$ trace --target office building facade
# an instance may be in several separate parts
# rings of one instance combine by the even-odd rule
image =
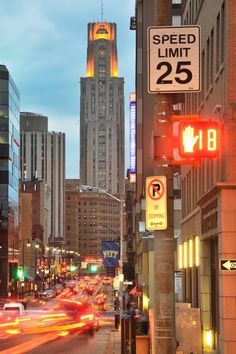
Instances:
[[[87,67],[86,77],[81,79],[80,121],[80,176],[81,184],[95,186],[108,191],[113,194],[124,194],[124,79],[118,77],[118,67],[116,37],[116,23],[109,23],[101,22],[99,23],[89,23],[88,30]]]
[[[80,192],[78,204],[78,209],[79,213],[78,218],[78,247],[81,257],[81,261],[85,261],[87,257],[91,256],[97,259],[101,257],[101,253],[102,241],[120,241],[120,203],[111,196],[103,192],[99,189],[95,187],[84,186],[80,186]]]
[[[78,245],[79,243],[79,214],[80,216],[79,207],[79,197],[80,193],[79,188],[80,179],[66,179],[65,182],[65,240],[66,250],[70,251],[70,250],[75,252],[78,251],[80,252]]]
[[[54,242],[63,242],[64,238],[64,201],[65,159],[65,134],[60,132],[48,132],[48,118],[34,113],[25,112],[21,112],[20,117],[21,145],[21,171],[22,181],[29,181],[40,180],[45,181],[49,189],[50,197],[50,222],[48,236],[44,237],[45,241]]]
[[[222,260],[236,259],[235,225],[236,169],[235,145],[236,125],[236,87],[233,79],[236,75],[235,60],[236,43],[235,30],[235,21],[236,3],[232,0],[227,1],[221,0],[210,1],[204,0],[192,2],[188,0],[183,2],[183,25],[201,25],[201,92],[193,94],[186,94],[183,110],[184,115],[199,114],[201,120],[211,119],[218,122],[222,128],[221,134],[223,138],[219,157],[214,159],[202,159],[199,167],[187,166],[182,168],[182,246],[186,260],[182,270],[183,278],[183,300],[190,303],[195,307],[200,308],[202,327],[203,353],[232,354],[236,352],[236,333],[233,329],[236,324],[236,274],[232,270],[222,267]],[[198,239],[198,257],[191,262],[190,257],[192,246],[196,245]]]
[[[16,251],[18,247],[18,229],[19,223],[18,219],[19,189],[19,168],[20,140],[19,133],[20,97],[19,92],[14,83],[6,66],[0,64],[0,261],[1,265],[0,270],[0,297],[7,297],[9,290],[14,291],[13,286],[14,280],[13,280],[17,267],[18,261]]]

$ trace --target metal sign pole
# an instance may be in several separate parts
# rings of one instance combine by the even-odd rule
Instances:
[[[155,163],[154,174],[158,176],[166,176],[167,186],[167,226],[166,230],[159,230],[154,232],[154,282],[155,286],[154,321],[154,333],[155,343],[154,354],[174,354],[176,350],[175,325],[175,308],[174,285],[174,237],[173,214],[173,168],[167,165],[161,151],[160,160],[156,159]],[[165,94],[157,94],[155,130],[155,139],[160,136],[163,135],[169,138],[170,130],[170,126],[169,122],[172,117],[172,94]],[[157,26],[167,26],[172,24],[172,0],[156,0],[157,18]],[[169,154],[167,140],[166,141],[166,152],[164,155],[168,160]],[[158,153],[158,148],[155,152],[155,158]],[[161,116],[164,111],[166,116]]]

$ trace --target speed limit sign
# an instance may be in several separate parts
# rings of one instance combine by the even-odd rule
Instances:
[[[183,26],[177,27],[157,26],[148,28],[148,89],[149,93],[166,92],[195,92],[200,91],[200,26]]]

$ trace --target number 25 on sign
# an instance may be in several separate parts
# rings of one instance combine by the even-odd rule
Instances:
[[[202,158],[206,157],[211,158],[217,157],[219,154],[219,127],[218,122],[210,121],[192,121],[188,122],[181,122],[179,126],[179,155],[182,157],[195,157]]]
[[[177,27],[171,26],[156,26],[154,27],[149,27],[147,32],[148,38],[148,90],[150,93],[163,92],[183,92],[188,91],[195,92],[200,90],[200,26],[181,26]]]

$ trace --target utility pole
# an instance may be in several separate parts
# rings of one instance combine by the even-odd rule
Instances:
[[[174,285],[174,249],[173,200],[173,168],[168,165],[168,160],[171,156],[172,151],[170,142],[172,133],[171,123],[172,115],[172,94],[164,93],[158,93],[156,103],[156,113],[154,133],[155,137],[155,161],[154,176],[166,176],[167,184],[167,230],[154,231],[154,283],[155,287],[154,320],[154,338],[155,354],[175,354],[176,350],[175,323],[175,308]],[[172,0],[156,0],[156,26],[172,26]]]

